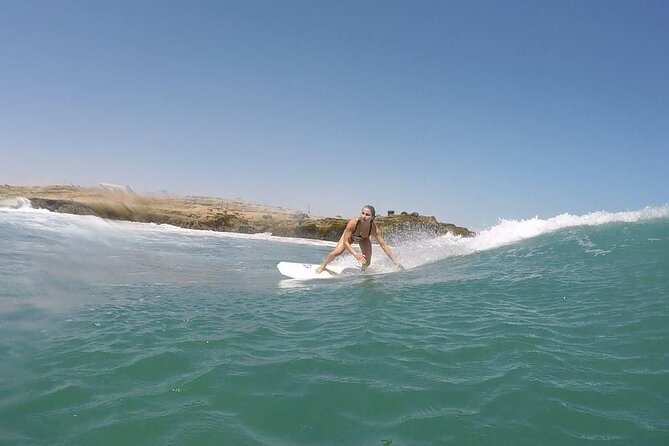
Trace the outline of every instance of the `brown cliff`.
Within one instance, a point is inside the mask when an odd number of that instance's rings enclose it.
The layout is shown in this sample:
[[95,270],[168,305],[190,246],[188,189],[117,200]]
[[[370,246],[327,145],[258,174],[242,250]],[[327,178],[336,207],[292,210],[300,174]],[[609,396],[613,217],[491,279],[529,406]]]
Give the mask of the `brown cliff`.
[[[57,212],[85,215],[95,215],[106,219],[165,224],[186,228],[243,233],[270,233],[277,236],[294,237],[335,241],[339,238],[348,219],[326,217],[322,218],[312,218],[301,212],[273,206],[268,206],[237,200],[193,196],[139,195],[132,193],[74,186],[17,187],[5,185],[0,187],[0,203],[7,203],[19,197],[29,198],[34,208],[42,208]],[[376,218],[388,239],[409,232],[419,232],[430,235],[440,235],[448,233],[463,236],[475,235],[466,228],[447,223],[441,223],[434,217],[404,214]]]

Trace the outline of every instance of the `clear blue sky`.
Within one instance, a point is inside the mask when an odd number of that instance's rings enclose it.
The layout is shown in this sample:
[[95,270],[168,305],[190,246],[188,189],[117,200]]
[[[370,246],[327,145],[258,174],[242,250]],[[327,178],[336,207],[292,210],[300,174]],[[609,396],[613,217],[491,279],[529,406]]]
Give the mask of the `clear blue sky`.
[[378,210],[415,211],[478,230],[502,218],[550,217],[563,212],[619,211],[669,203],[669,2],[665,1],[295,1],[30,1],[0,0],[0,185],[126,183],[138,191],[234,197],[327,215],[355,216],[363,202],[375,204]]

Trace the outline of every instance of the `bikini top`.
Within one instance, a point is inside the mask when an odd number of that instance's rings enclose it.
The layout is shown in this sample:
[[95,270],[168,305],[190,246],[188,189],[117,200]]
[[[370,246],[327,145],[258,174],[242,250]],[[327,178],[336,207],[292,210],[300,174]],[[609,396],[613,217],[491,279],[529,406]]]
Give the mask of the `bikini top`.
[[372,229],[374,223],[372,219],[369,229],[369,232],[366,237],[362,236],[362,234],[357,233],[358,227],[360,223],[360,219],[358,219],[356,223],[355,229],[354,229],[352,237],[353,241],[358,242],[363,239],[369,239],[371,235]]

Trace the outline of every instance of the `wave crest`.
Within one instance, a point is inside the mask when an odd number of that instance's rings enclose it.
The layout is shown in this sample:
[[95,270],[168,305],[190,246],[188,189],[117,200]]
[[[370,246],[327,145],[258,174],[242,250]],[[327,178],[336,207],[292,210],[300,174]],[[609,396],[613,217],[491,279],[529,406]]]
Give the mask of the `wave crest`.
[[0,207],[8,208],[13,209],[34,209],[30,200],[24,197],[17,197],[14,199],[9,199],[0,201]]
[[497,248],[515,243],[566,228],[584,226],[595,226],[616,223],[630,223],[648,220],[669,218],[669,205],[664,205],[633,211],[615,212],[597,211],[582,215],[576,215],[565,213],[546,219],[537,217],[521,220],[510,220],[502,219],[494,226],[479,232],[475,237],[465,238],[447,235],[433,239],[429,239],[405,241],[400,248],[401,256],[405,266],[410,268],[423,265],[457,255],[465,255]]

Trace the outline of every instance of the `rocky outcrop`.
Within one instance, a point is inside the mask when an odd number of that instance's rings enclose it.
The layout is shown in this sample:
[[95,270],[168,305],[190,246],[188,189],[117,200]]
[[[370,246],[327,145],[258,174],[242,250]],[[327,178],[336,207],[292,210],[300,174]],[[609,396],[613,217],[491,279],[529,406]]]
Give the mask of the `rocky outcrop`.
[[[84,215],[94,215],[109,219],[174,225],[185,228],[244,233],[270,233],[277,236],[337,241],[341,235],[349,219],[337,218],[312,218],[303,213],[278,207],[268,206],[236,200],[186,196],[147,196],[120,194],[97,188],[82,188],[74,186],[24,187],[0,186],[0,201],[20,197],[27,197],[35,208],[42,208],[57,212]],[[388,241],[412,234],[435,236],[448,233],[466,237],[475,235],[470,230],[453,224],[438,222],[435,217],[404,213],[376,218]]]

